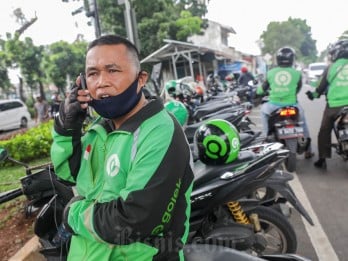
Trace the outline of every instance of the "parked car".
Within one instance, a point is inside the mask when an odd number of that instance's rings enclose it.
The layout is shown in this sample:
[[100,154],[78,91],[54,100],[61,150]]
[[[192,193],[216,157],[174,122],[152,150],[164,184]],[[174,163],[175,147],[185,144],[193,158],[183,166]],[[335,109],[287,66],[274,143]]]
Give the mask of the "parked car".
[[316,87],[316,84],[322,74],[324,70],[327,66],[327,64],[323,62],[318,62],[316,63],[312,63],[308,65],[307,74],[307,83],[315,87]]
[[15,129],[20,128],[27,128],[28,124],[28,122],[31,118],[27,107],[21,100],[15,99],[11,99],[7,100],[0,100],[0,131]]

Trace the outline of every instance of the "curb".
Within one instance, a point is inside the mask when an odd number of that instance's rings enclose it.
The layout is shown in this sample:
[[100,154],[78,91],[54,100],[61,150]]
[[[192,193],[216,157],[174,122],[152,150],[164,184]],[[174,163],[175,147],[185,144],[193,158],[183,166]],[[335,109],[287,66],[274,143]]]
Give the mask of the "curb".
[[9,261],[45,261],[46,259],[44,256],[39,253],[39,250],[41,246],[39,242],[39,237],[35,236],[29,240],[16,254],[9,259]]

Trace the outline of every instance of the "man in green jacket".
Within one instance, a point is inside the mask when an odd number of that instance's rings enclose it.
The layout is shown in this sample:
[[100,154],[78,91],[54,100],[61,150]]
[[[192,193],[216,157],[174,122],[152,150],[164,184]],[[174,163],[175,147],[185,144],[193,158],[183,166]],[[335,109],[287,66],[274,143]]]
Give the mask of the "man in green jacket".
[[324,71],[315,92],[311,92],[309,91],[306,93],[309,99],[319,98],[323,94],[325,94],[327,103],[322,118],[321,125],[318,136],[318,149],[319,159],[314,164],[315,167],[327,169],[326,158],[331,158],[331,134],[334,122],[338,113],[343,107],[348,106],[348,40],[340,40],[334,44],[332,48],[329,51],[330,58],[332,62]]
[[[51,155],[55,170],[59,177],[76,185],[76,194],[65,207],[63,221],[66,230],[73,234],[67,260],[183,260],[183,246],[186,242],[189,230],[190,200],[193,177],[191,152],[180,124],[164,108],[161,100],[147,100],[142,92],[147,76],[140,68],[138,52],[135,46],[126,39],[113,35],[105,35],[91,42],[87,50],[85,69],[86,81],[81,77],[77,78],[75,87],[60,108],[60,112],[55,119]],[[100,115],[82,136],[81,128],[89,105]]]
[[268,120],[271,113],[277,109],[285,106],[294,105],[299,109],[300,119],[303,123],[304,138],[307,138],[307,150],[305,153],[305,158],[311,158],[313,155],[310,144],[311,140],[303,109],[298,102],[297,95],[302,87],[302,77],[301,72],[293,68],[295,57],[295,51],[289,47],[283,47],[278,50],[276,56],[278,66],[271,69],[267,74],[266,79],[262,86],[257,89],[257,94],[261,95],[268,92],[269,94],[269,101],[261,106],[261,119],[263,127],[263,132],[266,137],[268,134]]

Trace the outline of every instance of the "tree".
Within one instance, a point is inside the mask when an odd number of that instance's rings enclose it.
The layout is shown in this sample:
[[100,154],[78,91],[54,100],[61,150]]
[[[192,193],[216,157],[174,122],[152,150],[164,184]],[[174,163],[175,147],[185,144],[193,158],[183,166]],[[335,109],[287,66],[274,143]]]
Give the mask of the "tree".
[[[145,57],[162,46],[165,38],[169,39],[186,41],[187,37],[192,34],[201,33],[201,28],[205,28],[208,24],[206,20],[201,18],[207,13],[207,8],[205,1],[197,0],[148,0],[145,2],[142,0],[128,0],[135,12],[136,20],[136,27],[138,34],[140,45],[141,56]],[[127,37],[124,13],[125,8],[125,4],[116,4],[119,0],[97,0],[97,6],[101,32],[102,34],[113,33]],[[90,15],[88,0],[83,0],[86,14]],[[61,0],[64,2],[69,2],[69,0]],[[200,29],[196,26],[200,24]],[[181,11],[188,11],[183,13]],[[180,22],[175,21],[180,20]]]
[[0,89],[4,90],[5,91],[9,89],[11,85],[10,80],[8,74],[8,59],[7,54],[4,50],[5,42],[4,40],[0,39]]
[[200,0],[178,0],[180,1],[175,1],[177,2],[176,5],[179,10],[185,10],[189,11],[192,15],[193,16],[202,17],[208,12],[206,4],[205,6],[205,1],[203,2]]
[[342,33],[342,34],[339,38],[339,40],[348,39],[348,30],[347,30]]
[[17,35],[18,33],[18,37],[22,34],[23,34],[25,30],[29,28],[32,24],[36,22],[38,18],[37,18],[36,14],[34,18],[32,18],[28,21],[24,14],[23,13],[21,9],[22,8],[16,8],[13,12],[13,13],[16,18],[16,22],[22,26],[20,28],[16,30]]
[[[143,0],[129,0],[135,11],[137,24],[137,28],[140,44],[141,56],[144,57],[158,49],[163,45],[163,39],[172,39],[185,41],[189,35],[201,32],[197,27],[197,23],[202,28],[207,24],[201,19],[207,13],[207,8],[205,4],[198,0],[147,0],[145,4]],[[115,33],[127,37],[124,14],[125,7],[123,4],[119,5],[115,5],[115,0],[97,0],[101,29],[102,33]],[[182,23],[183,20],[189,23]],[[183,10],[188,12],[181,13]],[[85,6],[88,0],[85,0]],[[180,22],[176,22],[179,18]]]
[[263,43],[262,54],[267,54],[265,53],[274,54],[280,48],[284,46],[290,46],[294,48],[296,52],[297,59],[303,62],[308,63],[316,60],[317,52],[316,41],[312,39],[311,34],[311,28],[306,24],[306,20],[298,19],[292,19],[290,16],[287,21],[281,22],[270,22],[267,27],[267,30],[263,32],[261,36],[261,40]]
[[[17,68],[20,66],[21,62],[20,60],[24,57],[20,55],[22,48],[27,48],[21,45],[19,38],[31,25],[37,21],[37,17],[36,16],[28,21],[20,8],[16,8],[13,13],[16,18],[16,22],[20,25],[20,28],[15,31],[13,39],[11,33],[7,33],[7,37],[8,41],[0,39],[1,50],[0,48],[0,60],[1,58],[0,66],[0,85],[3,90],[8,90],[11,85],[10,80],[8,76],[8,67]],[[20,84],[19,87],[19,94],[21,99],[25,100],[23,93],[23,82],[21,77],[19,77]],[[30,46],[33,46],[32,41]]]
[[87,43],[83,41],[70,44],[64,41],[60,41],[47,46],[43,63],[43,67],[45,70],[46,76],[49,82],[53,82],[58,88],[60,93],[65,93],[66,87],[69,83],[67,83],[67,78],[73,79],[73,80],[77,77],[79,73],[84,71],[85,61],[85,54]]
[[124,15],[123,13],[124,9],[122,5],[117,5],[117,0],[101,0],[97,1],[100,24],[102,33],[116,33],[123,36],[126,36],[126,30],[124,20]]
[[[19,40],[20,34],[16,33],[13,37],[9,33],[7,36],[8,38],[4,46],[4,50],[7,53],[8,65],[13,68],[19,68],[24,81],[30,88],[31,92],[35,92],[38,88],[40,93],[45,99],[43,85],[43,74],[41,68],[41,62],[43,55],[43,46],[35,46],[31,38],[27,36],[23,41]],[[19,94],[21,99],[25,101],[25,97],[23,93],[23,86],[19,85]]]
[[188,36],[193,36],[191,35],[197,34],[201,32],[201,27],[202,21],[199,17],[195,16],[192,16],[191,12],[184,10],[186,11],[181,11],[180,18],[176,21],[175,25],[176,25],[178,29],[176,35],[176,39],[179,40],[184,41],[186,40]]

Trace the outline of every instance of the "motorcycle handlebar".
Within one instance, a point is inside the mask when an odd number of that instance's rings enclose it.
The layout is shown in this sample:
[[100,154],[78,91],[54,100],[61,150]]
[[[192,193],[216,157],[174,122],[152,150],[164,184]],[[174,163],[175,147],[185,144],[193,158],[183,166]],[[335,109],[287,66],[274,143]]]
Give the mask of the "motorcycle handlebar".
[[0,204],[2,204],[18,197],[24,194],[21,188],[17,188],[12,190],[0,193]]

